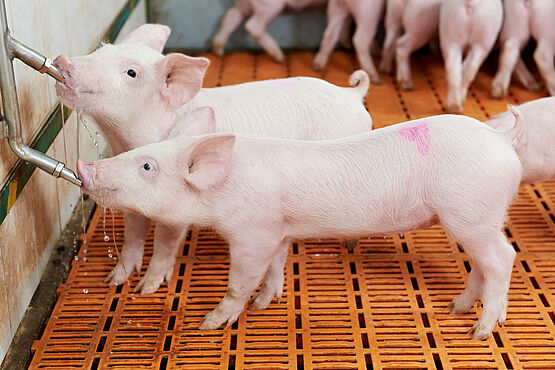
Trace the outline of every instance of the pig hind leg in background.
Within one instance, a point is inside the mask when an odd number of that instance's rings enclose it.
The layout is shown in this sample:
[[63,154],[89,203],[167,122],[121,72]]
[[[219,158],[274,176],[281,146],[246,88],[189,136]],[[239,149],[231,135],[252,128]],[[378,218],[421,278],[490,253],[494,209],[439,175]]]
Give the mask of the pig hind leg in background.
[[555,17],[555,1],[549,0],[542,0],[540,1],[534,1],[533,20],[531,23],[531,33],[537,42],[537,46],[534,55],[534,59],[538,67],[540,73],[545,81],[547,89],[550,95],[555,96],[555,65],[554,61],[555,49],[555,28],[553,24]]
[[362,69],[366,71],[370,77],[371,82],[377,84],[381,83],[379,75],[374,65],[370,51],[371,46],[375,36],[380,18],[383,12],[384,4],[384,0],[330,0],[328,6],[327,14],[328,18],[328,23],[321,42],[319,51],[315,57],[313,65],[315,70],[324,70],[331,54],[341,34],[346,22],[352,15],[356,24],[356,28],[353,38],[353,45],[356,51],[359,63]]
[[532,2],[524,0],[504,0],[504,19],[499,38],[501,46],[501,50],[498,70],[492,82],[492,97],[499,99],[504,98],[507,94],[513,70],[525,88],[532,90],[538,90],[539,86],[536,80],[526,67],[520,55],[521,52],[528,42],[530,38],[531,6]]
[[395,60],[395,47],[398,39],[402,33],[403,25],[402,26],[404,10],[406,6],[407,0],[387,0],[386,6],[385,23],[385,37],[381,61],[379,67],[380,72],[387,74],[391,74],[393,70],[393,64]]
[[284,63],[284,56],[282,51],[276,41],[267,31],[267,26],[287,7],[297,11],[307,7],[317,5],[323,5],[327,0],[236,0],[235,6],[229,10],[223,20],[221,28],[215,37],[213,43],[214,52],[219,55],[223,55],[225,44],[232,33],[241,23],[245,18],[249,17],[244,27],[247,31],[265,50],[273,59],[280,63]]
[[220,29],[213,39],[212,41],[213,51],[217,56],[223,56],[225,45],[231,35],[248,16],[252,14],[252,8],[248,0],[237,0],[233,8],[229,9],[223,19]]
[[396,78],[402,88],[406,90],[411,90],[414,88],[412,80],[410,64],[410,57],[411,53],[425,45],[437,33],[441,0],[412,0],[407,3],[403,16],[403,26],[406,32],[396,41]]
[[[448,112],[455,113],[462,113],[463,105],[467,92],[481,65],[493,47],[502,24],[503,11],[501,2],[497,0],[480,1],[476,0],[445,0],[441,6],[439,32],[440,36],[440,44],[444,60],[448,86],[447,105]],[[463,62],[463,53],[468,47],[468,51]]]

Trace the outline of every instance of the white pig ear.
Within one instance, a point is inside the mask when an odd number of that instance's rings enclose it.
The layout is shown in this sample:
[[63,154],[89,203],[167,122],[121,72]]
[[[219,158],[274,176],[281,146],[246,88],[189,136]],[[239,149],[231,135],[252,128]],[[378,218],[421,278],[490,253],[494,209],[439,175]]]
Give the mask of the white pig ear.
[[126,43],[141,44],[148,46],[158,52],[162,53],[165,44],[172,30],[167,26],[159,24],[144,24],[134,30],[126,37],[122,43]]
[[173,138],[179,136],[193,136],[214,133],[216,129],[215,111],[210,107],[201,107],[187,114],[173,129],[168,138]]
[[232,134],[222,134],[224,135],[211,136],[203,138],[196,142],[188,152],[191,153],[183,158],[185,167],[184,169],[185,173],[184,177],[185,181],[198,190],[206,190],[221,183],[227,175],[231,166],[232,158],[232,153],[235,142],[235,136]]
[[161,95],[165,97],[170,105],[176,109],[188,102],[198,93],[202,86],[204,75],[210,63],[209,59],[198,57],[190,57],[183,54],[175,53],[166,55],[159,63],[158,68],[163,79]]

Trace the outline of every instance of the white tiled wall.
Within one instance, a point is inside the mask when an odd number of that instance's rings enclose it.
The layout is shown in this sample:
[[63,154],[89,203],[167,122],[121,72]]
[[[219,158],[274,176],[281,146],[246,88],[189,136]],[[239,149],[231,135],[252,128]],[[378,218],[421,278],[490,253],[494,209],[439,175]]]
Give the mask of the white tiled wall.
[[[62,180],[57,180],[39,170],[35,171],[0,228],[0,363],[4,357],[25,310],[37,286],[53,245],[69,217],[80,196],[78,188]],[[73,55],[87,54],[96,46],[125,4],[127,0],[6,0],[9,27],[13,37],[52,59],[60,54]],[[24,140],[27,144],[43,124],[51,109],[57,102],[53,79],[37,72],[16,60],[14,65]],[[72,113],[66,125],[67,166],[74,170],[77,156],[76,123],[76,114]],[[0,145],[0,184],[4,183],[7,175],[16,162],[16,158],[9,148],[7,140],[1,140]],[[120,39],[137,26],[146,22],[146,0],[141,0],[119,35]],[[92,160],[97,156],[87,131],[80,129],[80,152],[82,158]],[[65,162],[63,136],[61,131],[46,154]],[[96,128],[92,121],[89,125],[94,134]],[[102,141],[100,146],[102,152],[106,144]]]

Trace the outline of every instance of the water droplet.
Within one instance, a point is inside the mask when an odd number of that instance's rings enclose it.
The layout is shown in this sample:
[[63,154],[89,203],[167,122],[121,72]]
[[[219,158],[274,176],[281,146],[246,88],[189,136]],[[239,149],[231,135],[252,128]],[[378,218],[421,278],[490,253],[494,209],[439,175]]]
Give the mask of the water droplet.
[[110,249],[109,248],[108,253],[112,253],[113,251],[114,250]]
[[87,294],[88,293],[88,289],[83,289],[83,293]]
[[74,260],[78,261],[79,259],[80,258],[76,255],[75,257],[74,255]]
[[110,237],[107,235],[104,236],[104,241],[107,242],[110,240]]
[[143,333],[139,333],[139,337],[143,338],[141,337],[143,337]]
[[85,249],[84,248],[83,253],[87,253],[88,251],[89,250]]
[[100,132],[96,131],[98,132],[95,132],[95,134],[98,138],[100,136]]
[[131,299],[134,300],[136,299],[135,294],[131,294]]
[[82,259],[85,263],[87,261],[87,257],[83,257]]
[[88,272],[84,272],[84,275],[87,276],[88,274]]
[[108,254],[108,257],[111,258],[114,256],[112,254]]
[[383,235],[383,239],[386,239],[387,238],[386,235]]
[[402,232],[400,235],[400,238],[404,238],[404,234]]
[[127,322],[127,324],[131,324],[132,322],[132,321],[130,318]]

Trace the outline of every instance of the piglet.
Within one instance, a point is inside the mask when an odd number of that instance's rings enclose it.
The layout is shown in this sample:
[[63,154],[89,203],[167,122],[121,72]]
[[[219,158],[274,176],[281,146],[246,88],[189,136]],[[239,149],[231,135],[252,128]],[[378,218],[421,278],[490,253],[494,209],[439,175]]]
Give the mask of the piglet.
[[315,57],[313,66],[315,70],[324,70],[330,55],[341,35],[342,29],[352,14],[356,24],[356,29],[353,39],[353,43],[361,68],[369,74],[371,82],[377,84],[381,82],[378,74],[371,57],[370,52],[370,47],[374,39],[377,29],[378,24],[383,12],[385,0],[330,0],[328,4],[327,15],[327,26],[323,38],[321,42],[319,51]]
[[[522,181],[525,183],[530,183],[546,181],[555,177],[555,97],[551,97],[534,100],[523,104],[517,107],[522,112],[523,118],[522,131],[515,141],[514,146],[523,166],[523,174]],[[511,113],[508,111],[497,115],[485,123],[492,127],[499,129],[506,129],[511,127],[513,123],[513,118]]]
[[499,68],[492,83],[492,97],[499,98],[506,97],[513,69],[524,87],[530,90],[539,90],[539,85],[524,63],[520,55],[521,50],[526,46],[531,36],[536,40],[537,44],[534,57],[540,73],[545,81],[550,95],[555,95],[555,68],[553,60],[555,53],[555,28],[552,23],[555,18],[555,0],[504,0],[505,15],[502,29],[500,33],[501,53],[499,61]]
[[[410,56],[412,52],[422,47],[432,39],[437,36],[441,0],[388,0],[387,5],[385,25],[386,27],[386,37],[384,43],[384,47],[380,64],[380,70],[385,73],[392,73],[394,57],[396,57],[396,78],[402,88],[406,90],[413,90],[413,85],[410,64]],[[404,31],[404,35],[400,36],[402,28]]]
[[[356,71],[351,75],[350,82],[353,88],[338,87],[320,79],[304,77],[261,81],[215,88],[202,88],[203,78],[210,60],[175,53],[164,56],[161,52],[171,30],[163,25],[147,24],[136,29],[121,44],[104,46],[87,56],[70,58],[60,55],[54,62],[65,78],[65,83],[56,83],[56,92],[65,104],[77,110],[81,110],[96,121],[115,154],[168,138],[177,122],[186,126],[189,121],[183,116],[201,106],[213,107],[217,120],[216,131],[247,133],[302,140],[318,140],[346,136],[370,130],[373,123],[362,102],[369,86],[369,76],[363,71]],[[171,275],[174,253],[179,247],[186,231],[180,228],[175,229],[159,223],[154,232],[155,254],[141,283],[141,293],[146,294],[156,291],[165,278]],[[149,231],[150,219],[131,213],[125,215],[125,239],[121,255],[115,268],[108,278],[111,284],[119,285],[126,281],[133,270],[141,271],[144,241]]]
[[[251,308],[266,308],[274,296],[281,297],[284,278],[283,270],[290,241],[303,238],[354,237],[363,235],[401,233],[430,226],[439,220],[451,236],[463,245],[473,264],[466,289],[450,305],[453,313],[465,313],[480,299],[484,307],[479,320],[471,329],[474,339],[488,338],[498,321],[501,326],[506,320],[508,290],[515,252],[501,231],[508,207],[518,190],[523,168],[510,142],[520,133],[520,119],[509,131],[499,132],[469,117],[442,115],[416,120],[341,139],[322,141],[292,141],[227,133],[197,136],[179,135],[170,140],[136,149],[113,158],[88,164],[79,161],[77,169],[85,191],[101,205],[141,214],[164,224],[185,227],[190,224],[214,228],[229,244],[231,266],[227,293],[218,306],[202,320],[200,329],[214,329],[235,322],[256,287],[263,281],[261,291],[253,300]],[[197,124],[207,127],[214,126],[211,116],[206,120],[198,120]]]
[[[461,113],[463,109],[463,104],[470,86],[483,62],[493,47],[502,24],[503,12],[501,0],[444,0],[441,7],[439,31],[440,37],[440,45],[445,65],[448,86],[447,103],[447,110],[452,113]],[[463,61],[463,54],[468,48],[468,51]]]
[[224,48],[227,41],[231,35],[244,20],[248,18],[245,27],[247,31],[265,50],[273,59],[280,63],[284,63],[284,56],[282,51],[275,40],[267,31],[267,25],[273,20],[286,8],[297,11],[313,6],[324,5],[328,0],[235,0],[235,6],[228,11],[223,19],[221,27],[213,40],[213,52],[221,56],[224,54]]

